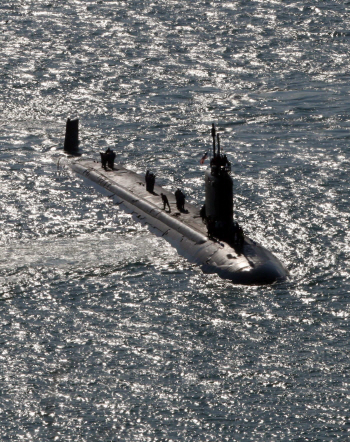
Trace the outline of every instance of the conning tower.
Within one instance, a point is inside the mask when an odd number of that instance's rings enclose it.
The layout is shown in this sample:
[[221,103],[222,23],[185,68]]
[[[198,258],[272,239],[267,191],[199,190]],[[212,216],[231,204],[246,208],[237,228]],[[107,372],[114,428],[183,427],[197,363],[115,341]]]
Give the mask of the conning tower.
[[[218,232],[217,237],[226,238],[233,225],[233,181],[230,175],[231,165],[226,156],[221,153],[219,135],[216,134],[214,123],[212,126],[213,148],[213,157],[211,160],[210,167],[205,173],[205,212],[208,223],[215,223],[215,230]],[[217,150],[216,147],[216,139],[217,141]]]

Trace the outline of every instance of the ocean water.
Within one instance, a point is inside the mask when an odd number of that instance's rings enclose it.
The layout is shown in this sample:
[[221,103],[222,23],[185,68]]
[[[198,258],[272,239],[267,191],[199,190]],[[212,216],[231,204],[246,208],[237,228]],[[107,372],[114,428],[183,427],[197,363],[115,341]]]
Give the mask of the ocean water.
[[[350,439],[349,344],[349,194],[350,136],[349,87],[350,2],[333,0],[300,1],[158,0],[66,0],[2,0],[0,7],[0,129],[1,203],[0,220],[0,359],[0,441],[160,441],[329,441]],[[117,152],[117,161],[140,173],[150,168],[167,189],[183,188],[190,203],[203,204],[203,168],[198,161],[211,144],[210,131],[212,121],[219,127],[222,146],[233,165],[236,216],[249,236],[273,251],[292,274],[289,281],[268,287],[237,287],[188,263],[175,250],[58,165],[62,155],[66,117],[79,116],[81,123],[81,149],[92,158],[109,146]]]

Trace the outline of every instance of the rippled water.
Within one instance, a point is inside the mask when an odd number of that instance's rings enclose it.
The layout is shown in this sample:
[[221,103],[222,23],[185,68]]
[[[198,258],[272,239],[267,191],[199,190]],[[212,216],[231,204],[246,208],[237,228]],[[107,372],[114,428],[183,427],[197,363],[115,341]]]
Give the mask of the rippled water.
[[[349,231],[349,55],[350,1],[285,1],[145,0],[111,1],[5,0],[1,1],[0,118],[1,207],[0,258],[1,302],[0,437],[2,441],[250,441],[265,440],[326,441],[347,440],[349,429]],[[291,271],[291,281],[271,287],[239,287],[202,272],[177,255],[169,245],[135,223],[107,199],[86,188],[79,179],[56,167],[62,153],[65,119],[76,114],[81,118],[81,147],[90,157],[109,146],[117,150],[118,160],[135,171],[144,172],[147,167],[157,173],[158,182],[172,189],[181,185],[191,202],[203,203],[203,168],[197,163],[210,144],[210,125],[214,121],[220,129],[222,145],[233,164],[237,217],[249,235],[273,251]]]

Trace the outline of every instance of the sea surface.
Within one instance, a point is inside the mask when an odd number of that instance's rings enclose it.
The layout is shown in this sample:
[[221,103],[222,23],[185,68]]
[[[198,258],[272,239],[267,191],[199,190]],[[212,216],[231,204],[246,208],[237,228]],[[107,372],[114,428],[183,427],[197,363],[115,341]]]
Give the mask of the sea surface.
[[[349,214],[350,210],[350,2],[342,0],[269,1],[189,0],[2,0],[0,6],[0,284],[0,441],[28,441],[101,442],[314,441],[350,440],[350,330],[349,326],[350,258]],[[137,172],[154,171],[158,183],[171,190],[181,186],[189,201],[200,206],[204,200],[202,154],[211,148],[210,132],[212,121],[218,126],[222,147],[232,163],[236,217],[248,235],[271,250],[292,273],[289,281],[266,287],[235,286],[188,263],[165,241],[157,237],[61,166],[66,117],[80,117],[82,152],[93,159],[109,146],[117,152],[117,161]]]

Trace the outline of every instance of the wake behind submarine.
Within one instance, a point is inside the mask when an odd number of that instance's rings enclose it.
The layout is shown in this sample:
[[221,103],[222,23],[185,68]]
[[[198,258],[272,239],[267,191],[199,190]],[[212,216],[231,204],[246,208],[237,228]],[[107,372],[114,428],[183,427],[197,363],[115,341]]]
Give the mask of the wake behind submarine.
[[213,153],[209,168],[205,171],[205,202],[201,209],[187,203],[184,209],[184,196],[179,189],[173,193],[155,184],[155,176],[147,171],[146,177],[135,173],[125,168],[120,164],[114,164],[115,153],[109,149],[97,159],[76,158],[79,154],[78,119],[67,121],[64,149],[70,155],[66,163],[84,182],[110,198],[123,209],[132,214],[133,218],[149,228],[151,232],[166,239],[177,251],[191,262],[199,265],[204,273],[217,273],[221,278],[229,280],[236,284],[249,285],[265,285],[285,280],[289,274],[279,260],[268,250],[246,236],[233,215],[233,181],[231,175],[231,166],[226,156],[221,153],[219,137],[216,133],[214,123],[212,127]]

